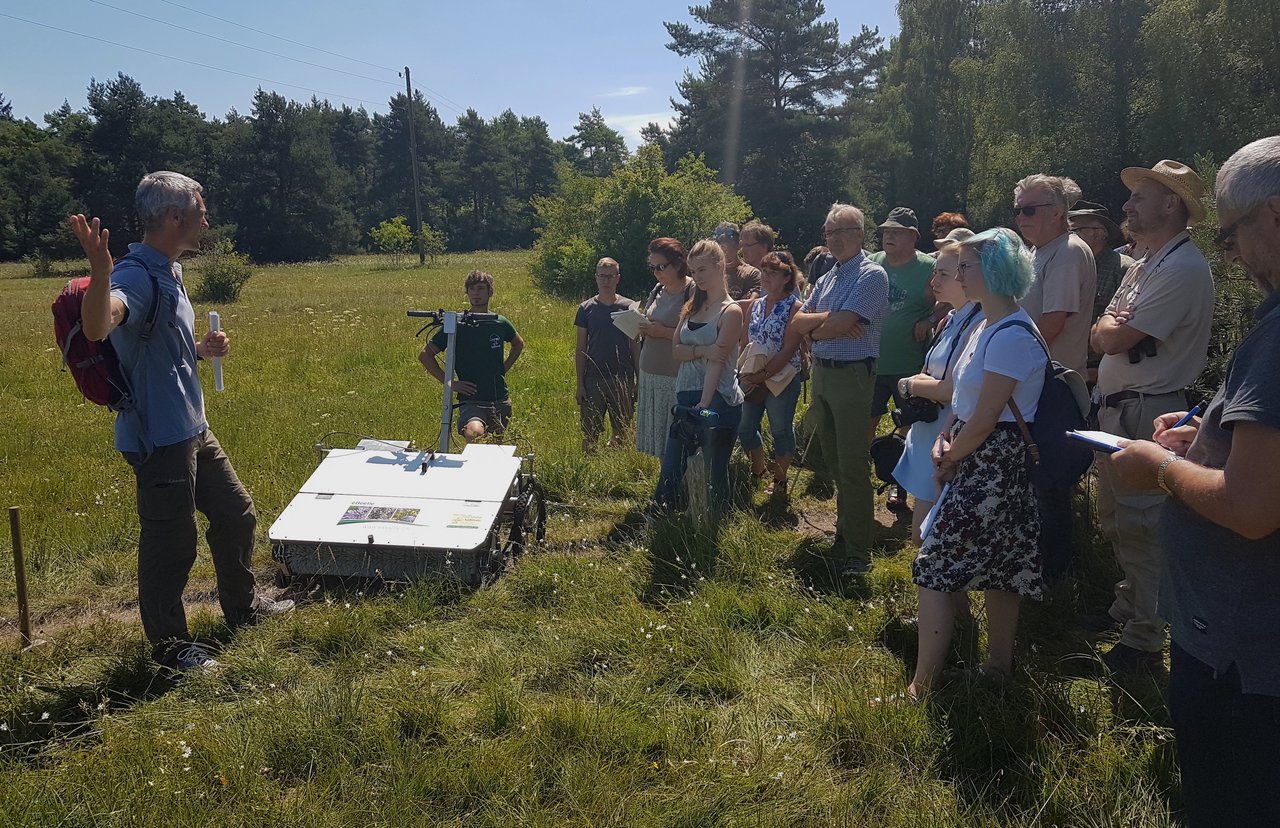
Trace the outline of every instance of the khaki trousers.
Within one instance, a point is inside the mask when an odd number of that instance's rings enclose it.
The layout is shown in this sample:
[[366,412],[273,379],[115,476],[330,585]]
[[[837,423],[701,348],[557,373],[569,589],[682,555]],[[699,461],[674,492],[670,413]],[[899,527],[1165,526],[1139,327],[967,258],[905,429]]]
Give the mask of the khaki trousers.
[[[1112,544],[1116,558],[1124,573],[1124,578],[1115,585],[1115,599],[1109,611],[1114,619],[1124,624],[1120,643],[1147,652],[1159,652],[1165,644],[1166,624],[1157,614],[1157,602],[1163,563],[1158,531],[1160,516],[1166,497],[1162,490],[1134,490],[1116,476],[1107,460],[1101,458],[1097,464],[1099,481],[1098,514],[1102,529]],[[1185,407],[1185,395],[1178,393],[1150,395],[1128,400],[1098,412],[1101,430],[1132,439],[1152,439],[1154,419],[1159,415]]]

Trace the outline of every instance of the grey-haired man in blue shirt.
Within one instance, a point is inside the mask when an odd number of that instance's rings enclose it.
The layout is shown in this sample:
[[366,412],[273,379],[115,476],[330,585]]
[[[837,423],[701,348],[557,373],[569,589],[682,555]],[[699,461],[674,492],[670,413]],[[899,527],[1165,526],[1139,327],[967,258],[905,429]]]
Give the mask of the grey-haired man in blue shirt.
[[820,443],[823,460],[837,485],[837,528],[831,555],[845,576],[861,577],[870,571],[870,548],[874,518],[874,493],[868,470],[868,429],[851,426],[855,421],[865,423],[865,412],[870,409],[879,352],[880,330],[888,303],[888,277],[885,270],[868,259],[862,247],[865,237],[865,219],[862,211],[850,204],[833,204],[824,225],[824,238],[838,264],[820,279],[791,325],[812,342],[813,370],[813,394],[808,421],[813,424]]
[[[197,342],[194,331],[194,312],[184,287],[179,256],[197,249],[208,223],[201,185],[183,174],[163,171],[145,175],[135,193],[136,208],[144,227],[143,242],[130,245],[130,255],[114,264],[107,245],[109,234],[96,218],[89,223],[82,214],[71,217],[71,225],[91,263],[91,280],[82,304],[83,333],[92,340],[110,339],[134,394],[135,406],[117,413],[115,445],[135,472],[140,529],[138,578],[140,615],[155,658],[163,665],[182,671],[218,666],[208,648],[192,640],[181,597],[196,557],[198,509],[210,521],[206,535],[215,568],[220,603],[228,624],[233,627],[292,609],[293,601],[272,601],[256,596],[251,562],[256,520],[254,504],[207,424],[196,365],[198,359],[227,356],[230,341],[223,331],[209,331]],[[156,313],[154,324],[147,325],[153,307]]]

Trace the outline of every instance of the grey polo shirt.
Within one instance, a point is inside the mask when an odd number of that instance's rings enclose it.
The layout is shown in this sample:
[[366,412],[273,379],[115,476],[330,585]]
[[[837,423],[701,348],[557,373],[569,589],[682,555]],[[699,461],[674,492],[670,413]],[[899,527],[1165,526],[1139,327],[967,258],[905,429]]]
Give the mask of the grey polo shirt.
[[[1249,540],[1204,518],[1175,497],[1168,498],[1163,510],[1160,530],[1165,562],[1159,604],[1161,615],[1171,623],[1175,643],[1220,674],[1237,665],[1243,693],[1280,696],[1280,538],[1280,531],[1260,540]],[[1238,423],[1254,423],[1280,430],[1280,293],[1274,293],[1258,308],[1258,323],[1237,348],[1230,361],[1224,382],[1211,402],[1186,459],[1208,468],[1223,469],[1232,450],[1233,428]]]

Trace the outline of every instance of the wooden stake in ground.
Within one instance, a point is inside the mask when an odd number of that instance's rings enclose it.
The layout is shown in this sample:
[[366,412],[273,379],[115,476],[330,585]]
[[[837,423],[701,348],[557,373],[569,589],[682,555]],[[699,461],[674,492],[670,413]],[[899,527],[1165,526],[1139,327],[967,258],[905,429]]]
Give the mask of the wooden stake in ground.
[[14,558],[16,584],[19,618],[19,627],[24,647],[32,645],[24,561],[21,542],[20,519],[20,507],[14,506],[9,508],[9,516]]

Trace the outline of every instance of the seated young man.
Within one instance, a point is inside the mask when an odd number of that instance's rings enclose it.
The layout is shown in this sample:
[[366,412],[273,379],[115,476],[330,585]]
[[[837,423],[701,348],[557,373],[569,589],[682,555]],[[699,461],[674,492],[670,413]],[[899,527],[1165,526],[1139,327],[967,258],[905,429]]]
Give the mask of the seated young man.
[[[524,342],[508,319],[499,315],[496,320],[458,326],[452,389],[459,399],[457,429],[468,443],[476,442],[490,431],[501,434],[512,416],[512,406],[505,376],[523,351]],[[464,282],[471,312],[488,313],[494,282],[490,273],[472,270]],[[437,358],[448,346],[447,335],[441,329],[422,349],[418,359],[430,375],[443,384],[445,380],[444,370]],[[504,358],[504,343],[511,344]]]

